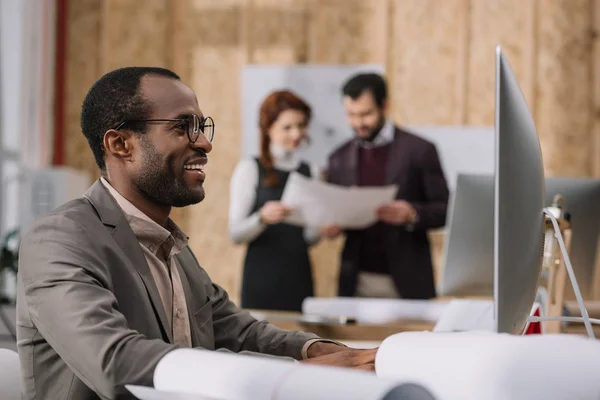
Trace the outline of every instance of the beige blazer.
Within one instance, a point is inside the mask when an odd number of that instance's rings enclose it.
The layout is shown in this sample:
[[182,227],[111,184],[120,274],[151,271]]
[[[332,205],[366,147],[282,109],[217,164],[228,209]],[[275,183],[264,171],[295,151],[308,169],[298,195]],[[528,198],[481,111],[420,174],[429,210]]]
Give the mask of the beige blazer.
[[[132,399],[124,387],[125,383],[152,386],[153,372],[157,363],[164,355],[179,346],[173,344],[160,296],[139,244],[122,211],[101,183],[97,181],[83,197],[67,203],[38,221],[23,238],[19,255],[17,314],[18,347],[23,378],[24,399],[80,400],[95,399]],[[306,342],[317,337],[307,333],[282,331],[265,322],[259,322],[233,304],[224,290],[213,282],[200,266],[190,249],[186,248],[178,256],[179,269],[190,314],[193,346],[213,350],[256,352],[301,359],[301,349]]]

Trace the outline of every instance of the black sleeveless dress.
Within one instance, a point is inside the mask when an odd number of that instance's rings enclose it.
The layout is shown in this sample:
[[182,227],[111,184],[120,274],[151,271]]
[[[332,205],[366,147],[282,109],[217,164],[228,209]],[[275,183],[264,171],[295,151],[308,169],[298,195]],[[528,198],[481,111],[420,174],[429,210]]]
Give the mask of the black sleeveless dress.
[[[306,297],[313,296],[313,283],[311,267],[307,245],[302,227],[281,223],[270,225],[253,241],[248,246],[244,264],[241,300],[242,308],[277,310],[301,311],[302,302]],[[257,187],[256,200],[252,212],[257,212],[267,201],[280,201],[290,172],[275,169],[279,179],[277,185],[272,187],[265,187],[263,183],[266,171],[258,159],[256,159],[259,171],[259,181]],[[310,178],[310,167],[305,163],[301,163],[297,172]]]

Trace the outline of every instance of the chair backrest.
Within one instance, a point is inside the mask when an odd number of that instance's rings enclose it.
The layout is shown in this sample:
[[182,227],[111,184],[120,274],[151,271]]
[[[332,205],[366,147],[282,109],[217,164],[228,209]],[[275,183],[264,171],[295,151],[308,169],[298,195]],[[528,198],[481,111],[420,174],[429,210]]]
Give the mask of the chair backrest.
[[0,349],[0,390],[2,400],[21,400],[21,377],[19,355],[15,352],[8,349]]

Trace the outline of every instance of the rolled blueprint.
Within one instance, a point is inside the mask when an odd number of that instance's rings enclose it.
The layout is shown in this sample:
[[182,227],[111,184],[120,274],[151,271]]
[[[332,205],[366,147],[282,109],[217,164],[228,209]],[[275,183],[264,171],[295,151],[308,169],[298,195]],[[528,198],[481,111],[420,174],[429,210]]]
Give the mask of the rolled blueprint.
[[378,351],[375,362],[378,377],[408,381],[424,385],[439,400],[503,400],[572,399],[585,400],[600,399],[600,341],[569,335],[536,335],[520,336],[483,332],[438,333],[426,332],[407,332],[390,336],[383,341]]
[[349,298],[342,297],[326,298],[308,297],[303,302],[302,309],[303,313],[308,315],[329,316],[343,316],[355,318],[358,322],[365,323],[386,323],[409,320],[431,322],[436,323],[449,303],[445,301],[415,300],[405,299]]
[[400,397],[398,388],[403,382],[396,379],[386,379],[377,377],[374,373],[348,369],[304,364],[276,359],[192,349],[178,349],[167,354],[157,365],[154,376],[154,384],[156,389],[161,391],[189,393],[222,400],[298,400],[303,399],[322,400],[377,400],[410,399],[410,397]]

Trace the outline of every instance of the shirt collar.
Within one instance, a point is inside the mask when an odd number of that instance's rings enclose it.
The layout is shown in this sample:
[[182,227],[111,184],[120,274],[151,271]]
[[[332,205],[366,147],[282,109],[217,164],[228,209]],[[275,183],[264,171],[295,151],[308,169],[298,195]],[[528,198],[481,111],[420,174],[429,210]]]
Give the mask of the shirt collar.
[[374,139],[370,142],[362,140],[358,140],[359,146],[366,148],[371,148],[384,146],[392,142],[394,138],[394,134],[395,128],[394,123],[390,119],[386,119],[386,121],[380,131]]
[[173,255],[178,253],[188,245],[188,236],[169,218],[166,223],[165,227],[161,226],[136,207],[116,190],[104,177],[100,177],[101,182],[108,190],[124,213],[138,241],[155,254],[162,248],[167,256]]
[[300,159],[296,151],[286,151],[279,147],[271,144],[270,149],[274,167],[285,171],[296,170],[300,164]]

